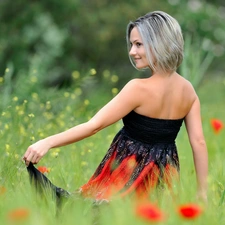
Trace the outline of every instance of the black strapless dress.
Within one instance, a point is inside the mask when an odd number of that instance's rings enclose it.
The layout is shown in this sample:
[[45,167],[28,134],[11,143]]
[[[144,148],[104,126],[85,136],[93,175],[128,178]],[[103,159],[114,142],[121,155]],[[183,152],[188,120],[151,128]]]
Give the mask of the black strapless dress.
[[83,196],[93,198],[97,200],[104,199],[110,199],[113,195],[118,194],[122,196],[135,192],[140,197],[145,197],[157,186],[161,183],[166,183],[170,188],[173,177],[179,178],[179,160],[175,140],[182,124],[183,119],[157,119],[144,116],[132,111],[123,118],[124,127],[119,131],[112,142],[108,151],[102,161],[89,181],[79,189]]
[[[113,140],[105,156],[88,182],[80,187],[79,192],[82,196],[96,200],[109,200],[116,195],[124,196],[135,193],[139,197],[147,197],[155,187],[162,183],[167,184],[170,188],[173,178],[179,178],[179,160],[175,140],[182,124],[183,119],[157,119],[144,116],[132,111],[123,118],[124,126],[117,134]],[[54,185],[30,163],[31,164],[27,167],[31,180],[35,182],[36,187],[40,187],[44,188],[47,186],[51,188],[58,199],[62,197],[66,197],[70,196],[70,193]]]

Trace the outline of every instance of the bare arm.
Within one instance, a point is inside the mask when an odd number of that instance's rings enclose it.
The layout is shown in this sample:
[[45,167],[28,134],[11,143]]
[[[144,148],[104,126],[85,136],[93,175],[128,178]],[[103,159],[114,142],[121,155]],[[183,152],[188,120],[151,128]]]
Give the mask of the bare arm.
[[185,119],[185,123],[189,138],[193,153],[194,163],[196,172],[198,188],[198,196],[204,199],[207,199],[207,187],[208,165],[208,157],[207,148],[203,133],[202,126],[200,111],[200,102],[197,96],[196,98],[191,108],[191,109]]
[[138,86],[136,80],[132,80],[122,89],[120,93],[107,104],[91,119],[88,122],[80,124],[65,131],[48,137],[33,144],[33,145],[29,146],[23,157],[23,158],[28,166],[30,162],[34,163],[38,163],[43,156],[52,148],[63,146],[79,141],[96,133],[102,129],[116,122],[122,118],[135,108],[139,106],[139,101]]

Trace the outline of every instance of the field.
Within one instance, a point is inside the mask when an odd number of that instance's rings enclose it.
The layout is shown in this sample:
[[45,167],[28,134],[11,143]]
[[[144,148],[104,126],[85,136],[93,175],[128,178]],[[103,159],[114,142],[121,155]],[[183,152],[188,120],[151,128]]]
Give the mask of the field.
[[[13,224],[36,225],[55,225],[60,224],[67,225],[87,225],[97,224],[102,225],[147,224],[156,223],[157,219],[145,219],[137,213],[134,204],[128,199],[116,199],[109,203],[94,207],[91,201],[73,198],[64,203],[61,211],[57,213],[55,201],[48,196],[46,200],[37,195],[30,184],[26,167],[21,159],[25,151],[30,144],[48,135],[56,133],[87,120],[118,91],[112,87],[112,92],[99,87],[95,89],[88,83],[87,91],[83,92],[81,88],[73,88],[66,90],[33,91],[27,96],[16,92],[12,95],[3,94],[0,127],[1,160],[0,169],[0,220],[2,225]],[[197,90],[202,106],[202,114],[203,126],[209,154],[209,180],[208,203],[204,204],[198,201],[195,194],[196,182],[191,150],[186,133],[184,124],[177,139],[177,143],[181,167],[181,180],[179,185],[174,188],[175,194],[175,200],[167,191],[157,199],[154,195],[149,201],[157,204],[161,211],[165,212],[165,218],[157,224],[173,225],[178,224],[199,224],[210,225],[225,224],[224,198],[225,192],[225,143],[224,136],[225,132],[222,128],[218,133],[214,130],[211,124],[211,119],[218,119],[225,123],[224,113],[225,85],[225,78],[215,77],[213,79],[205,78],[201,85]],[[72,145],[51,150],[41,161],[37,166],[45,166],[48,170],[47,176],[54,184],[72,192],[88,180],[104,155],[113,137],[123,124],[119,122],[87,139]],[[201,207],[202,212],[197,216],[192,215],[190,219],[180,216],[179,209],[184,204]],[[112,83],[116,80],[116,76],[111,76]]]

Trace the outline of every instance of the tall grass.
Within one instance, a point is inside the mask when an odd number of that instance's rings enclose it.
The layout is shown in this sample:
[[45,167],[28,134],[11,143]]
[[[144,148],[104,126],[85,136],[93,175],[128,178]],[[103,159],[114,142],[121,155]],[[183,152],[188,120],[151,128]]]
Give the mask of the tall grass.
[[[49,196],[42,198],[31,187],[25,165],[21,160],[22,155],[30,144],[44,137],[64,130],[88,119],[107,101],[117,92],[114,86],[116,75],[111,75],[109,70],[104,77],[106,83],[111,83],[106,90],[102,85],[98,86],[88,83],[88,91],[85,87],[73,87],[69,90],[58,90],[33,92],[25,98],[15,94],[9,96],[1,114],[0,127],[1,160],[0,169],[0,218],[1,224],[47,225],[67,224],[90,225],[96,222],[101,225],[147,224],[151,223],[136,216],[134,204],[130,199],[115,199],[109,204],[94,206],[92,201],[74,197],[65,202],[59,214],[57,212],[55,201]],[[225,224],[224,209],[224,194],[225,152],[224,129],[220,133],[215,134],[210,124],[210,119],[215,117],[225,122],[224,115],[225,80],[219,79],[205,79],[198,91],[202,106],[203,127],[208,146],[209,154],[209,195],[208,204],[204,205],[196,199],[195,192],[196,185],[194,168],[191,151],[184,126],[182,128],[177,140],[178,149],[181,167],[181,182],[174,188],[175,198],[166,192],[162,195],[149,197],[152,202],[158,202],[159,207],[166,213],[166,219],[161,224],[205,224]],[[47,175],[50,180],[58,186],[72,192],[88,180],[103,157],[112,139],[121,127],[123,123],[119,122],[86,140],[64,147],[51,150],[41,161],[39,165],[48,167],[50,171]],[[190,202],[201,205],[205,210],[199,217],[190,221],[182,218],[177,211],[178,207],[182,204]],[[24,209],[27,214],[19,213],[11,214],[14,210]]]

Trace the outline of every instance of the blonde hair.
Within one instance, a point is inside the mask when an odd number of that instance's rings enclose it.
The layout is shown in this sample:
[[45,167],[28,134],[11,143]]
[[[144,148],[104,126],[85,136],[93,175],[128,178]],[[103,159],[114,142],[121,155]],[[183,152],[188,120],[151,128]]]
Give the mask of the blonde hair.
[[[179,23],[172,17],[166,13],[161,11],[154,11],[140,17],[135,21],[128,24],[127,29],[126,37],[127,41],[128,51],[129,52],[131,47],[130,42],[130,34],[133,28],[136,26],[142,39],[149,65],[152,71],[161,70],[167,72],[171,72],[176,71],[183,59],[183,47],[184,43],[181,29]],[[131,56],[129,55],[130,60],[133,66],[137,69]]]

